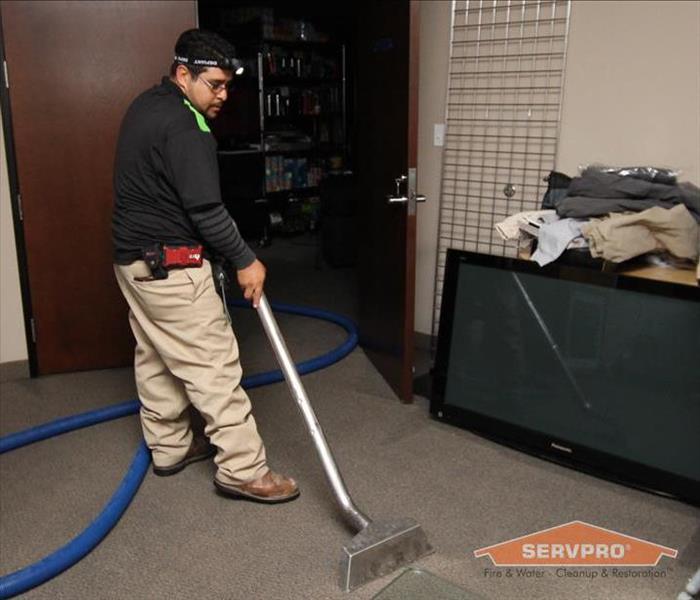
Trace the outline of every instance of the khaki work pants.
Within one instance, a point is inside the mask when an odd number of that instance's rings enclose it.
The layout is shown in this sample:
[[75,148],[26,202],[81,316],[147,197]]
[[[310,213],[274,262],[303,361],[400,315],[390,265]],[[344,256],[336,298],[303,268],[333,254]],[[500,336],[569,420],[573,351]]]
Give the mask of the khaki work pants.
[[237,485],[259,478],[267,472],[265,449],[252,414],[250,400],[240,384],[242,373],[237,342],[223,309],[223,304],[215,289],[210,262],[204,261],[203,267],[171,270],[167,279],[141,282],[134,279],[149,275],[149,269],[142,260],[128,265],[115,265],[115,273],[120,288],[130,307],[129,321],[137,343],[135,353],[135,377],[141,405],[140,417],[145,440],[152,453],[154,464],[163,467],[170,466],[183,459],[192,442],[192,430],[188,412],[190,404],[202,415],[206,424],[205,433],[217,448],[215,462],[218,467],[217,478]]

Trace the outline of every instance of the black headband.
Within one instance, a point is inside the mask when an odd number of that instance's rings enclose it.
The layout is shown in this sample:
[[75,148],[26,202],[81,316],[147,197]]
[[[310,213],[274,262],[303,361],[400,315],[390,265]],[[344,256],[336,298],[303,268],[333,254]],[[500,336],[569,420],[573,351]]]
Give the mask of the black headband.
[[224,57],[219,59],[209,58],[186,57],[175,55],[174,60],[179,63],[187,65],[190,64],[194,66],[217,67],[226,70],[230,70],[237,74],[242,73],[243,66],[240,60],[233,57]]

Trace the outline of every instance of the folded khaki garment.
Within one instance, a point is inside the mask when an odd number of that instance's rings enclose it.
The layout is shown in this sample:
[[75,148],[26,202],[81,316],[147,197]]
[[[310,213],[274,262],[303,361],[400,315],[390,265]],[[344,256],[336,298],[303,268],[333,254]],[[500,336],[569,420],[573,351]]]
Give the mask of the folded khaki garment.
[[618,263],[652,251],[665,250],[677,257],[695,260],[698,256],[698,246],[700,234],[700,228],[684,205],[677,205],[670,209],[655,207],[635,214],[615,215],[603,220],[593,220],[582,228],[582,233],[589,243],[591,255],[613,262]]

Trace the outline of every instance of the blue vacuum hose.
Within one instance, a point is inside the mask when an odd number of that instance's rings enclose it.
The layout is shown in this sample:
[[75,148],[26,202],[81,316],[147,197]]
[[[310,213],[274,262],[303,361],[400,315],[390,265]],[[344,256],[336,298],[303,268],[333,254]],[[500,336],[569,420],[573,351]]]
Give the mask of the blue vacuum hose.
[[[78,562],[99,544],[102,540],[117,523],[135,495],[147,471],[150,461],[150,452],[142,440],[126,475],[108,503],[94,521],[81,533],[56,551],[33,564],[0,578],[0,599],[9,598],[37,586],[54,577]],[[83,417],[89,417],[90,413],[83,413]]]
[[[0,578],[0,599],[10,598],[48,581],[82,559],[102,540],[117,523],[136,494],[150,463],[150,454],[144,442],[142,441],[130,466],[118,489],[98,516],[85,530],[64,546],[34,564],[4,576]],[[138,399],[60,419],[0,438],[0,454],[58,435],[121,417],[138,413],[140,406]],[[334,364],[349,354],[358,343],[357,328],[353,321],[335,313],[301,306],[271,303],[274,311],[326,320],[341,326],[349,335],[343,344],[328,353],[296,365],[300,376]],[[240,384],[247,390],[285,380],[280,369],[244,378]],[[243,301],[231,301],[228,306],[250,308],[250,304]]]

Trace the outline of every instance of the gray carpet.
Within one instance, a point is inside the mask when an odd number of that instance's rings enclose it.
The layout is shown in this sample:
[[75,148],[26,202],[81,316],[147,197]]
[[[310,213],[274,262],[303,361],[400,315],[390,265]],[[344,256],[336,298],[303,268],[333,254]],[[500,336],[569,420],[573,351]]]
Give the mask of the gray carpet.
[[[700,510],[682,503],[633,490],[533,458],[429,418],[426,399],[405,406],[399,402],[359,348],[342,362],[303,379],[354,499],[370,516],[412,516],[422,524],[437,552],[415,565],[472,593],[491,599],[618,598],[641,600],[675,597],[700,562]],[[295,475],[303,491],[297,502],[268,507],[217,496],[212,486],[213,464],[198,462],[172,478],[157,478],[149,472],[139,492],[119,524],[96,549],[77,565],[24,597],[60,599],[95,598],[329,599],[349,597],[338,590],[337,567],[341,545],[351,536],[336,511],[308,435],[284,384],[275,384],[249,393],[273,468]],[[118,485],[133,456],[140,434],[137,417],[127,417],[17,450],[0,458],[0,573],[8,573],[44,556],[81,531],[96,515]],[[557,577],[551,570],[541,579],[488,578],[483,575],[489,559],[472,557],[475,549],[576,519],[676,548],[678,560],[663,558],[657,570],[665,574],[657,579],[630,578],[614,580]],[[133,373],[126,369],[57,375],[31,380],[6,366],[0,385],[0,435],[60,417],[134,398]],[[270,264],[269,299],[311,304],[355,315],[353,270],[314,269],[313,248],[300,239],[277,243],[259,253]],[[334,325],[298,317],[282,317],[279,322],[296,361],[328,351],[345,337]],[[234,312],[246,373],[251,374],[275,366],[253,312]],[[362,587],[348,596],[369,600],[396,579],[396,573]]]

